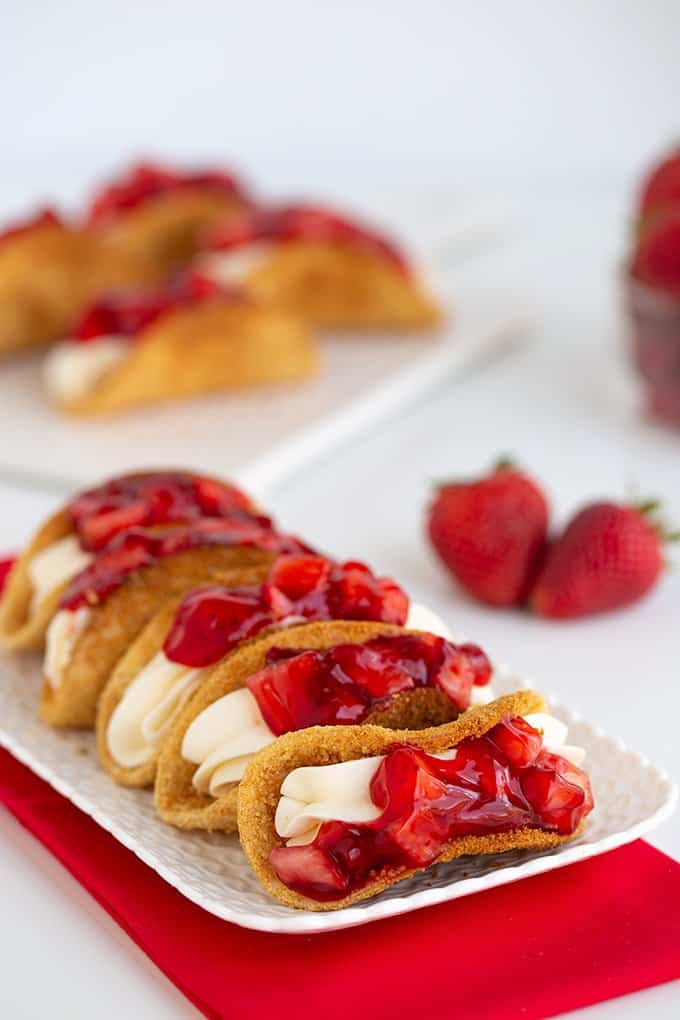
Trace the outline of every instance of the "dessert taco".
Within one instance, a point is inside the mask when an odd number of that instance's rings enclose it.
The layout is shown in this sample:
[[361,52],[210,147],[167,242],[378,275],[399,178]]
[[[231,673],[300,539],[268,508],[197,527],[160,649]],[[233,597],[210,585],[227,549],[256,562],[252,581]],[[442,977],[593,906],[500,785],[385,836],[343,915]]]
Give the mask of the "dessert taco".
[[156,267],[159,277],[167,276],[185,264],[194,253],[198,231],[218,217],[227,218],[249,206],[250,202],[242,186],[232,174],[219,170],[182,171],[175,168],[147,163],[141,163],[132,167],[100,190],[91,203],[87,218],[90,228],[109,244],[127,255],[152,263]]
[[49,208],[27,221],[0,232],[0,355],[53,342],[63,337],[71,327],[85,304],[103,289],[147,282],[154,278],[147,264],[112,248],[87,231],[68,224]]
[[254,513],[256,509],[247,496],[231,484],[185,471],[162,470],[127,474],[80,493],[44,523],[15,564],[8,579],[5,594],[0,606],[0,642],[10,649],[42,648],[46,629],[57,608],[65,587],[81,571],[120,533],[131,526],[153,526],[208,517]]
[[103,297],[86,311],[69,338],[51,349],[45,362],[44,377],[48,394],[62,411],[77,415],[93,415],[123,411],[134,406],[269,383],[277,383],[304,378],[316,371],[316,347],[308,327],[302,321],[276,309],[265,307],[207,278],[192,274],[155,290],[122,292]]
[[[200,584],[218,580],[225,572],[260,566],[264,570],[280,553],[307,551],[299,539],[277,532],[269,519],[242,512],[221,518],[203,518],[189,524],[131,528],[116,537],[67,587],[47,631],[40,715],[44,722],[61,727],[94,727],[98,698],[115,664],[164,602]],[[233,573],[227,583],[239,583]]]
[[540,694],[525,690],[466,712],[453,722],[417,732],[373,726],[315,728],[287,734],[260,752],[249,764],[238,790],[238,827],[243,848],[260,882],[271,896],[290,907],[312,910],[339,909],[374,895],[427,867],[464,855],[493,854],[519,849],[544,850],[574,838],[594,805],[589,780],[579,766],[584,756],[582,749],[566,745],[567,727],[548,713]]
[[393,728],[418,728],[448,721],[470,706],[474,685],[488,683],[492,669],[484,653],[474,645],[457,646],[443,638],[382,623],[350,621],[314,622],[268,634],[237,649],[210,675],[179,714],[166,739],[159,758],[156,785],[156,808],[161,818],[181,828],[235,830],[238,784],[254,754],[284,733],[309,727],[374,723]]
[[255,209],[207,231],[203,251],[195,263],[200,271],[228,284],[237,284],[255,299],[286,310],[319,327],[345,329],[417,330],[435,325],[441,319],[438,307],[425,291],[413,268],[395,245],[370,229],[330,211],[309,206],[290,206],[271,209]]
[[147,786],[154,782],[158,757],[173,720],[192,691],[209,677],[241,643],[277,629],[295,627],[316,620],[357,620],[402,624],[414,613],[403,590],[389,578],[376,577],[365,565],[356,562],[336,563],[324,557],[308,555],[279,555],[263,582],[229,588],[225,582],[196,588],[159,610],[116,666],[101,696],[97,716],[97,734],[100,759],[115,781],[130,786]]

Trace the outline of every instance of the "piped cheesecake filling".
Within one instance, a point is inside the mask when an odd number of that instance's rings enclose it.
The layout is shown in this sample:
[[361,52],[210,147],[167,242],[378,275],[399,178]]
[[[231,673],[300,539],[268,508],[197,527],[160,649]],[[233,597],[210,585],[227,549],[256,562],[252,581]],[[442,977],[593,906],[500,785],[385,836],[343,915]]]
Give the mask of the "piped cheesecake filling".
[[182,745],[182,757],[198,766],[192,781],[197,792],[218,798],[232,782],[240,781],[252,756],[281,734],[315,725],[337,725],[361,723],[375,707],[387,704],[395,694],[424,687],[439,688],[460,711],[469,707],[475,684],[488,684],[492,669],[483,652],[473,645],[457,646],[433,634],[381,636],[361,644],[340,644],[324,652],[271,648],[267,656],[268,666],[248,679],[246,688],[228,693],[203,710],[188,727]]
[[[206,236],[205,250],[210,253],[218,253],[223,257],[213,262],[215,278],[231,282],[241,282],[255,269],[264,263],[275,246],[297,241],[347,245],[384,259],[405,275],[410,274],[410,268],[404,255],[395,243],[368,227],[328,209],[311,206],[291,206],[264,209],[256,208],[215,227]],[[202,270],[211,269],[204,255],[199,263]],[[233,259],[233,271],[229,269],[229,260]]]
[[[319,556],[283,556],[276,559],[264,584],[233,589],[209,585],[189,592],[179,605],[162,649],[128,686],[112,716],[106,737],[112,757],[123,767],[135,766],[150,758],[162,734],[153,722],[161,712],[166,729],[196,686],[196,677],[202,677],[239,643],[274,625],[282,627],[313,620],[358,619],[403,624],[408,606],[407,596],[392,579],[376,577],[361,563],[335,563]],[[233,739],[235,731],[228,722],[212,737],[213,747],[200,753],[199,764],[218,746]],[[243,734],[253,753],[262,746],[260,732],[253,737]],[[237,713],[238,698],[226,696]],[[266,744],[275,738],[267,728]]]
[[520,717],[507,717],[482,737],[468,738],[442,755],[428,754],[412,744],[398,745],[383,756],[323,766],[297,768],[284,779],[275,818],[276,833],[287,843],[272,850],[269,859],[279,880],[293,891],[322,903],[341,899],[377,879],[383,872],[431,866],[455,837],[501,834],[523,829],[534,829],[566,836],[573,834],[594,805],[588,777],[578,766],[584,758],[583,749],[566,747],[567,727],[543,713]]
[[134,768],[145,764],[152,756],[156,747],[178,714],[206,675],[203,670],[191,669],[170,661],[160,652],[150,661],[127,689],[111,715],[107,729],[106,738],[110,753],[118,764],[126,768]]

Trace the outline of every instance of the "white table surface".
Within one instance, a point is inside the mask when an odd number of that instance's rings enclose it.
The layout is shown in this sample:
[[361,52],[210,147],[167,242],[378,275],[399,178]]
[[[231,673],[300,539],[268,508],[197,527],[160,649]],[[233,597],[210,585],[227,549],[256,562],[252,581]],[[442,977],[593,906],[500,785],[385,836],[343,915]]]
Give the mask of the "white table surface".
[[[614,269],[621,247],[623,195],[610,185],[577,193],[515,191],[507,201],[514,225],[500,249],[469,262],[460,274],[533,290],[543,321],[529,345],[461,381],[446,382],[370,434],[266,495],[280,521],[336,555],[363,558],[402,581],[415,599],[426,601],[498,659],[508,662],[680,777],[680,639],[677,632],[680,572],[670,570],[652,596],[630,610],[580,622],[553,625],[518,613],[485,610],[471,603],[449,583],[422,541],[423,511],[433,481],[478,472],[506,451],[537,474],[549,488],[558,520],[589,499],[625,495],[636,485],[641,495],[663,496],[670,520],[680,523],[680,436],[643,422],[636,412],[636,391],[622,357]],[[173,1020],[198,1015],[55,860],[6,813],[0,813],[0,894],[2,898],[0,1016],[13,1020],[139,1017]],[[58,499],[57,495],[22,489],[0,482],[3,509],[0,547],[18,546]],[[677,1017],[680,1007],[680,982],[590,1008],[590,1016],[603,1020],[648,1014],[661,1018]],[[650,837],[650,842],[680,859],[680,816],[676,816]],[[22,444],[3,422],[0,443]]]

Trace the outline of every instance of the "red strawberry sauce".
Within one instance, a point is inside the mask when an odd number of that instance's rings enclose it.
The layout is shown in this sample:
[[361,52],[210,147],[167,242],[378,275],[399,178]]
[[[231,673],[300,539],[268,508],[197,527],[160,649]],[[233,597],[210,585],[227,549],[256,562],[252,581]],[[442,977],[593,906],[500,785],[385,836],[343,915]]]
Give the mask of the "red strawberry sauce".
[[297,618],[300,622],[331,619],[375,621],[401,625],[405,622],[408,610],[408,597],[392,579],[374,576],[367,566],[357,562],[335,563],[322,557],[301,555],[282,555],[276,561],[263,585],[231,589],[220,586],[209,586],[195,589],[187,594],[178,608],[163,648],[165,655],[171,660],[193,668],[201,668],[216,662],[242,640],[249,638],[287,618]]
[[63,222],[57,213],[52,208],[46,208],[37,212],[35,215],[28,219],[10,226],[3,231],[0,231],[0,244],[5,241],[13,239],[29,233],[35,229],[47,226],[62,226]]
[[90,224],[114,219],[123,213],[142,204],[148,200],[165,194],[189,189],[193,190],[200,189],[227,196],[231,196],[240,201],[246,201],[245,193],[235,177],[228,173],[217,171],[202,171],[185,172],[155,164],[142,162],[132,167],[120,177],[102,189],[94,198],[88,216]]
[[189,273],[163,287],[106,294],[88,307],[76,324],[72,334],[73,338],[81,343],[93,341],[102,336],[116,336],[134,340],[148,327],[169,313],[183,307],[190,307],[216,297],[234,300],[241,297],[235,288],[229,288],[197,273]]
[[251,504],[247,496],[233,485],[186,472],[162,471],[153,473],[125,475],[80,493],[66,508],[83,549],[100,552],[117,534],[131,527],[193,522],[203,517],[218,518],[251,512]]
[[293,241],[327,242],[352,245],[365,251],[385,258],[406,274],[410,271],[405,256],[393,242],[367,227],[350,220],[333,211],[312,206],[291,205],[274,208],[253,209],[226,223],[210,229],[206,236],[206,249],[216,251],[226,251],[259,241],[282,243]]
[[483,737],[462,741],[451,760],[441,760],[411,745],[398,745],[388,752],[374,774],[370,788],[371,801],[383,812],[374,822],[358,824],[326,821],[311,844],[303,846],[274,848],[269,856],[278,878],[293,891],[318,901],[335,901],[366,885],[385,870],[421,868],[434,863],[452,839],[533,828],[565,835],[573,833],[594,805],[587,775],[568,761],[543,749],[541,735],[522,719],[507,717]]
[[128,574],[169,556],[197,547],[242,545],[274,553],[296,553],[310,551],[298,538],[276,532],[269,518],[256,516],[245,512],[237,512],[233,515],[220,518],[204,517],[183,526],[172,526],[159,532],[141,527],[132,527],[116,536],[93,561],[72,580],[60,602],[60,608],[74,611],[82,606],[98,604],[120,585]]
[[481,649],[473,645],[456,646],[443,638],[430,634],[399,634],[378,637],[363,643],[338,645],[325,651],[297,649],[272,648],[267,655],[265,668],[247,679],[247,687],[253,695],[268,726],[276,735],[317,725],[360,724],[372,710],[399,693],[425,687],[439,688],[460,711],[469,707],[472,686],[488,684],[491,674],[491,665]]

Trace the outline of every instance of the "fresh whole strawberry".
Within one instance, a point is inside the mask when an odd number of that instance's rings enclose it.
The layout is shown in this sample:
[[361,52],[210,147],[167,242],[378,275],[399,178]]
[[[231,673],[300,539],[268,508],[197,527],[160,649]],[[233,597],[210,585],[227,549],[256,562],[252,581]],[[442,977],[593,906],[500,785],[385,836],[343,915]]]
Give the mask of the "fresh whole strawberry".
[[643,184],[639,202],[639,212],[643,222],[663,211],[674,204],[680,204],[680,146],[676,146],[672,152],[653,168]]
[[535,483],[522,472],[502,461],[491,474],[478,480],[448,483],[440,487],[429,509],[427,528],[433,546],[449,570],[462,586],[481,602],[494,606],[510,606],[519,604],[526,598],[545,548],[548,520],[548,506],[544,495]]
[[557,618],[578,617],[621,607],[636,601],[653,587],[663,566],[662,547],[664,540],[676,536],[665,536],[651,513],[657,504],[649,504],[638,507],[601,502],[588,506],[577,513],[551,547],[530,596],[531,609],[543,616]]
[[664,292],[676,298],[680,298],[680,203],[667,213],[660,216],[651,223],[639,240],[632,262],[631,271],[633,277],[653,288]]

